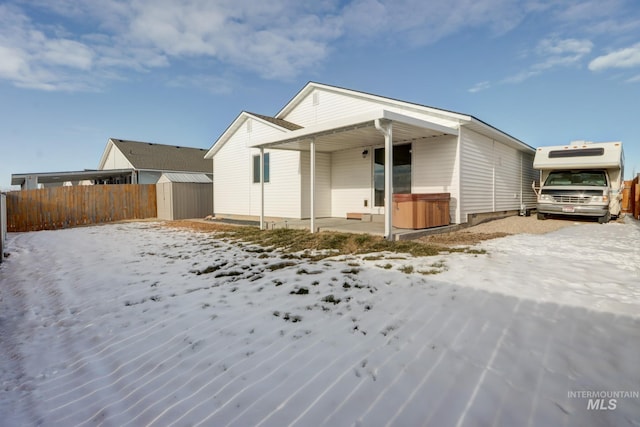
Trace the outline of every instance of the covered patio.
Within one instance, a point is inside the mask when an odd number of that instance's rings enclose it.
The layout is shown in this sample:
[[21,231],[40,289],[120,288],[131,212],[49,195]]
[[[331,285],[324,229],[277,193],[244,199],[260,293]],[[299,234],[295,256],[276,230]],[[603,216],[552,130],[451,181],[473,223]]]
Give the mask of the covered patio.
[[[406,230],[393,227],[393,212],[392,205],[394,166],[393,147],[396,145],[420,142],[444,136],[459,136],[458,129],[447,125],[445,120],[439,123],[388,110],[382,109],[289,132],[280,138],[253,142],[250,146],[260,150],[260,170],[264,170],[264,149],[309,152],[309,219],[287,221],[309,228],[311,232],[332,229],[340,232],[345,225],[350,231],[359,230],[373,234],[381,234],[389,240],[395,240],[396,237],[418,232],[429,233],[424,230]],[[332,153],[350,149],[363,148],[363,157],[369,154],[367,148],[380,145],[384,150],[384,188],[383,223],[348,220],[340,218],[318,218],[317,153]],[[265,219],[264,178],[260,173],[260,228],[265,229],[269,226]],[[331,182],[330,192],[337,186],[350,184]],[[373,176],[371,176],[371,191],[373,192]]]

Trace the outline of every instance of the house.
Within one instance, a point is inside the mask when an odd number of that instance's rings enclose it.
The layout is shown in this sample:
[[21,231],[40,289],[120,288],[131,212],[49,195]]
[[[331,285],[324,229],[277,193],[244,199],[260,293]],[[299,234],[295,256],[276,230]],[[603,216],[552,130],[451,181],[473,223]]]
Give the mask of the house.
[[190,173],[207,174],[211,179],[211,162],[204,159],[205,149],[158,144],[154,143],[125,140],[110,138],[101,157],[98,169],[103,170],[132,169],[133,173],[122,182],[113,182],[121,183],[156,184],[164,172],[175,173]]
[[80,171],[60,171],[56,172],[24,173],[12,174],[11,185],[19,185],[22,190],[29,190],[41,188],[81,185],[106,184],[131,182],[135,180],[135,171],[130,168],[125,169],[93,170],[87,169]]
[[309,219],[313,232],[315,219],[323,217],[346,217],[353,212],[383,219],[385,236],[392,239],[393,231],[392,195],[407,193],[449,193],[449,223],[461,224],[498,212],[518,212],[523,206],[534,207],[536,200],[530,184],[538,177],[532,166],[535,150],[523,142],[472,116],[348,89],[310,82],[273,117],[242,111],[207,152],[205,158],[213,160],[215,214],[229,217],[238,216],[259,218],[264,229],[265,217]]
[[11,185],[20,185],[22,190],[36,189],[40,187],[54,187],[66,185],[124,184],[130,183],[149,184],[156,184],[164,172],[175,173],[188,173],[205,174],[211,179],[211,162],[204,159],[205,149],[167,145],[110,138],[101,157],[98,170],[88,169],[80,171],[72,171],[12,174]]

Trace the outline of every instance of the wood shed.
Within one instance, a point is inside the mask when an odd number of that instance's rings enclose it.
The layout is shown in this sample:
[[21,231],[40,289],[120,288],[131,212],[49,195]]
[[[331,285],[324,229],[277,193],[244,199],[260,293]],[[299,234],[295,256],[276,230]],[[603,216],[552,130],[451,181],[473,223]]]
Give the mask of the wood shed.
[[213,184],[211,179],[205,174],[175,173],[163,173],[156,185],[157,189],[157,215],[159,219],[174,220],[192,218],[202,218],[213,213]]

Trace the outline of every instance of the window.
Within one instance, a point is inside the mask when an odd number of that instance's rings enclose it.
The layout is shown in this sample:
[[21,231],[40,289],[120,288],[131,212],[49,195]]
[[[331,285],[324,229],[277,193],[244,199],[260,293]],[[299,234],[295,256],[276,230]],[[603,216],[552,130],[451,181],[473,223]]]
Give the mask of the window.
[[596,170],[583,170],[581,171],[554,171],[550,173],[545,183],[546,186],[607,186],[607,179],[604,171]]
[[[260,155],[253,155],[253,183],[260,183]],[[269,153],[264,153],[263,157],[264,161],[264,171],[263,178],[265,183],[269,183],[270,171],[270,164],[269,160],[270,158]]]
[[600,156],[604,155],[604,148],[599,147],[597,148],[575,149],[567,150],[558,150],[550,151],[548,155],[549,158],[556,158],[579,157]]

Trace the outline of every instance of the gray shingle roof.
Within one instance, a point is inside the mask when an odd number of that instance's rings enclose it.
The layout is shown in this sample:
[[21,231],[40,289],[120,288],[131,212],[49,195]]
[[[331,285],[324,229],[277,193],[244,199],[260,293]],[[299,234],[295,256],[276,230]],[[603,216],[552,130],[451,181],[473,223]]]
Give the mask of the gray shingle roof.
[[303,128],[303,127],[291,122],[281,119],[263,115],[249,112],[247,113],[266,121],[275,124],[288,130],[297,130]]
[[201,172],[208,173],[212,173],[212,164],[210,160],[205,160],[204,156],[207,150],[198,148],[175,146],[143,142],[123,140],[112,138],[114,144],[130,162],[135,169],[147,169],[152,170],[175,171]]

